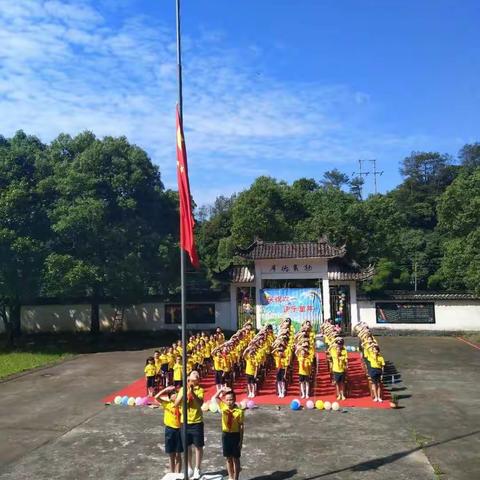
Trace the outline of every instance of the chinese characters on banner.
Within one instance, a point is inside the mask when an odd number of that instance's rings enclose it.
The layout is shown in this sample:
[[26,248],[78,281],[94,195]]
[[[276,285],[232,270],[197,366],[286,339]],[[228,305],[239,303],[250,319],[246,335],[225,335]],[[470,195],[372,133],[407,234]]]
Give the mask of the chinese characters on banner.
[[322,322],[322,299],[320,289],[304,288],[290,288],[288,289],[264,289],[260,291],[261,306],[260,307],[260,322],[262,326],[269,324],[273,325],[275,331],[277,331],[278,325],[287,317],[291,318],[297,332],[304,321],[309,320],[317,332],[318,327]]

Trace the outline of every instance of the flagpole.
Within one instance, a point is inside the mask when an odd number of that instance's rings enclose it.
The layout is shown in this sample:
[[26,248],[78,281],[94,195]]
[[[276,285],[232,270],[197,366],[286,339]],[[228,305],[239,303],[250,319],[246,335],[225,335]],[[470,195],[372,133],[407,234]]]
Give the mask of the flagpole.
[[[182,436],[184,451],[183,474],[185,480],[188,480],[188,457],[187,434],[188,413],[187,392],[187,350],[186,327],[186,300],[185,277],[185,250],[180,246],[181,283],[181,329],[182,351],[182,380],[183,392],[182,407],[183,413]],[[182,81],[181,46],[181,31],[180,24],[181,20],[180,13],[180,0],[176,0],[176,29],[177,51],[177,67],[178,89],[178,105],[183,131],[183,104]]]

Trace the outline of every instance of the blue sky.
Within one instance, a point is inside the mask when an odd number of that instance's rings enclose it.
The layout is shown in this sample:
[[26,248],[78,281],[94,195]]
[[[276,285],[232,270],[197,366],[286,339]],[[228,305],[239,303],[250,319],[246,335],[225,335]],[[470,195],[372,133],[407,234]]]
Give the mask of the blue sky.
[[[184,70],[184,115],[192,191],[197,204],[213,201],[216,196],[246,189],[257,175],[267,174],[289,181],[304,176],[320,179],[325,171],[336,167],[349,174],[358,170],[358,159],[377,159],[379,169],[385,172],[379,181],[381,192],[392,188],[401,180],[398,172],[399,162],[413,150],[432,150],[455,155],[463,144],[480,140],[478,113],[480,109],[480,62],[478,32],[480,21],[480,2],[473,0],[358,1],[318,0],[183,0]],[[8,137],[20,128],[48,142],[62,132],[74,134],[87,129],[98,135],[124,135],[146,150],[160,168],[165,185],[176,189],[174,115],[176,96],[175,17],[174,0],[2,0],[0,11],[0,133]],[[366,191],[372,191],[373,181],[368,177]]]

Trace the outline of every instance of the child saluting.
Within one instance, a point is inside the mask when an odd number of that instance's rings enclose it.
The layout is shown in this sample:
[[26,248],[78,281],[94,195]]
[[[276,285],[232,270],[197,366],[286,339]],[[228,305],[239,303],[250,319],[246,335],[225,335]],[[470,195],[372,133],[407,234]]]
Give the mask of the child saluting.
[[236,396],[234,392],[229,387],[223,387],[211,399],[219,401],[219,408],[222,414],[222,439],[223,455],[226,459],[226,463],[229,480],[238,480],[240,471],[240,461],[244,430],[244,411],[235,404]]
[[165,442],[165,451],[169,456],[170,472],[175,473],[181,473],[182,469],[182,463],[181,454],[183,451],[183,447],[181,435],[181,416],[179,407],[175,406],[176,392],[175,386],[168,386],[162,390],[154,397],[157,402],[160,403],[164,410]]

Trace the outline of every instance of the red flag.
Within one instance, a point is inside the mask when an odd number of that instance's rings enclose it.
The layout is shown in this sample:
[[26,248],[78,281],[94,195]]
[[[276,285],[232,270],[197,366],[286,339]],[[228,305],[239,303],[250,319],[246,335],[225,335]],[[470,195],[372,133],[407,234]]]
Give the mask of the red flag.
[[177,104],[176,121],[176,130],[177,168],[177,174],[179,198],[180,216],[180,247],[188,253],[191,263],[195,268],[199,268],[199,261],[195,247],[193,230],[194,224],[194,220],[192,212],[191,200],[188,176],[187,161],[187,157],[183,131],[183,125],[178,106]]

